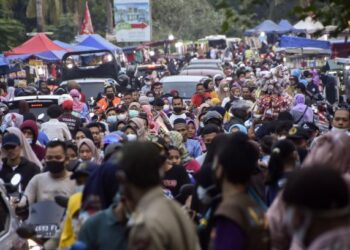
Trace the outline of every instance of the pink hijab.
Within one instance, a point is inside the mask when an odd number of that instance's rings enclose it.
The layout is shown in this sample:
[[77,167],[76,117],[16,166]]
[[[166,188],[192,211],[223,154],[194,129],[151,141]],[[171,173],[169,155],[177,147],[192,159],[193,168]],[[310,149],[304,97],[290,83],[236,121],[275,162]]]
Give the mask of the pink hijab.
[[73,111],[80,112],[83,110],[85,104],[84,103],[80,101],[81,97],[81,96],[78,90],[76,89],[72,89],[69,94],[70,94],[70,95],[73,99]]
[[307,156],[303,163],[303,167],[306,167],[314,165],[325,165],[330,167],[338,171],[342,174],[350,174],[350,155],[348,151],[350,147],[350,137],[344,132],[329,132],[324,135],[316,139],[316,143]]

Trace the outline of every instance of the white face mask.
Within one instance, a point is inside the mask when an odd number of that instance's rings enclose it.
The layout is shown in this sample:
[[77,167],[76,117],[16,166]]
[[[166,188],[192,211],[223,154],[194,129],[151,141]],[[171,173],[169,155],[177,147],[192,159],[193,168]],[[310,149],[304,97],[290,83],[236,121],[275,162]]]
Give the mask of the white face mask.
[[33,141],[33,139],[31,138],[26,138],[26,141],[31,145]]
[[346,128],[340,128],[332,127],[331,131],[334,132],[348,132],[348,129]]
[[144,81],[147,86],[150,86],[151,85],[151,81],[145,81],[147,80]]
[[224,87],[223,89],[226,93],[227,91],[228,93],[229,89],[228,87]]
[[169,111],[170,109],[170,105],[165,104],[163,107],[164,112],[165,111]]
[[137,139],[137,135],[135,134],[129,134],[127,135],[128,141],[136,141]]
[[81,192],[83,192],[84,188],[84,185],[77,185],[75,189],[75,191],[76,193]]
[[119,121],[125,121],[127,117],[127,115],[125,114],[121,114],[117,115],[118,122]]

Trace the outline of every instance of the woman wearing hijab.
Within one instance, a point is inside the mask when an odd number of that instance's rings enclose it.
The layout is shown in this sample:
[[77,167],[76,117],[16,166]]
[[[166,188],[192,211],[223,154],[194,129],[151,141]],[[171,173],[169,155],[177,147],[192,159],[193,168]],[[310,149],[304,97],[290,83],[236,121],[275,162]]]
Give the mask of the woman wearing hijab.
[[17,113],[9,113],[5,115],[2,121],[1,130],[4,132],[7,128],[12,127],[14,127],[19,128],[23,122],[23,116]]
[[27,142],[30,144],[32,149],[40,161],[41,161],[44,159],[45,155],[45,148],[38,144],[37,141],[39,132],[38,127],[35,121],[29,120],[25,120],[27,121],[24,121],[20,128],[22,132],[26,138]]
[[175,131],[170,131],[168,134],[170,141],[170,145],[174,146],[179,149],[179,150],[181,154],[181,164],[185,167],[187,171],[196,173],[197,172],[200,170],[200,166],[199,163],[190,156],[188,151],[184,143],[183,142],[183,138],[181,134],[179,132]]
[[[348,152],[350,145],[350,138],[345,132],[330,132],[320,137],[305,159],[302,165],[302,168],[308,167],[319,166],[329,167],[337,171],[338,173],[342,174],[349,187],[350,185],[350,155]],[[281,192],[267,211],[267,217],[272,239],[271,237],[273,249],[299,249],[296,242],[293,241],[288,235],[288,227],[284,222],[287,215],[286,206],[281,197]]]
[[144,120],[141,118],[136,117],[131,119],[130,119],[128,124],[134,128],[137,132],[138,140],[145,140],[147,138],[148,134],[147,126],[145,124],[145,120]]
[[229,84],[226,80],[222,80],[219,85],[219,87],[217,92],[218,98],[221,100],[219,101],[223,101],[226,97],[230,97],[230,93]]
[[41,163],[40,161],[32,149],[26,138],[23,134],[21,130],[15,127],[10,127],[5,130],[16,135],[20,140],[20,142],[22,146],[22,156],[26,158],[28,160],[34,163],[42,169],[43,168]]
[[302,94],[296,94],[294,98],[294,106],[291,110],[290,113],[292,114],[294,121],[295,124],[300,125],[307,122],[313,122],[314,118],[313,115],[313,110],[305,104],[305,96]]
[[87,121],[91,120],[90,119],[89,114],[89,110],[86,104],[82,102],[81,101],[81,95],[77,89],[72,89],[69,94],[73,99],[73,115],[84,119]]
[[78,144],[78,149],[79,159],[84,162],[93,162],[98,164],[102,161],[100,161],[100,157],[97,149],[93,141],[87,138],[83,138],[85,139],[81,139]]

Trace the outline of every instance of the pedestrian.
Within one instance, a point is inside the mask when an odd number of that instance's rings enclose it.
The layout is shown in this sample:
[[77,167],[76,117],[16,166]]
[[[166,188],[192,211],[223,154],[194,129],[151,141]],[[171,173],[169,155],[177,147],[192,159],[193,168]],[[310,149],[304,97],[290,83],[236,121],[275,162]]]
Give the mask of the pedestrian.
[[37,123],[31,120],[27,120],[23,122],[20,128],[29,145],[30,145],[33,151],[36,155],[40,162],[41,161],[44,159],[45,153],[45,148],[40,145],[37,143],[38,137],[38,132],[39,134]]
[[73,138],[77,132],[78,128],[82,126],[80,117],[78,117],[72,114],[73,110],[73,106],[74,104],[72,100],[65,100],[62,104],[62,108],[63,112],[58,119],[59,121],[64,123],[67,125],[72,136]]
[[291,113],[293,117],[294,121],[295,124],[300,125],[306,122],[313,122],[314,120],[313,114],[313,110],[305,104],[305,96],[302,94],[298,94],[294,96],[294,106],[291,110]]
[[57,105],[53,104],[47,110],[47,114],[50,118],[49,121],[45,122],[46,123],[41,124],[41,131],[42,131],[47,135],[50,140],[57,139],[61,140],[62,141],[71,140],[72,138],[69,130],[67,125],[64,123],[59,121],[58,119],[62,113],[62,109]]
[[98,164],[101,162],[100,156],[98,150],[94,144],[95,143],[91,140],[87,138],[85,138],[80,140],[77,146],[78,146],[79,161],[80,160],[84,162],[92,162]]
[[84,122],[86,122],[90,121],[89,112],[88,106],[82,101],[82,97],[80,93],[77,89],[71,89],[69,93],[70,95],[73,99],[73,110],[72,114],[78,117],[79,118],[84,120]]
[[[159,185],[160,179],[159,171],[166,159],[165,157],[160,155],[160,149],[154,144],[150,142],[134,142],[124,146],[120,162],[121,168],[117,173],[118,178],[123,186],[126,200],[125,205],[132,209],[133,213],[132,212],[130,224],[131,229],[128,241],[128,249],[137,249],[142,243],[142,249],[164,250],[193,249],[199,249],[198,239],[193,225],[191,221],[178,204],[164,197],[163,192]],[[157,228],[162,228],[162,230],[154,230]],[[147,242],[146,246],[143,242]]]

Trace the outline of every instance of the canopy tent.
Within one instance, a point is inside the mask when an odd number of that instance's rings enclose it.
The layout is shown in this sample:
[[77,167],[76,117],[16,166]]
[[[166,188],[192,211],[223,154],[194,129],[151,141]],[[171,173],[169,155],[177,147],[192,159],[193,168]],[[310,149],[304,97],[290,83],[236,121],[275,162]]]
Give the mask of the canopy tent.
[[308,33],[314,33],[317,31],[325,29],[322,23],[318,21],[314,21],[311,17],[308,17],[304,19],[306,20],[301,20],[293,26],[295,27],[293,28],[300,30],[304,30]]
[[281,34],[289,32],[290,31],[286,28],[282,27],[278,25],[274,22],[270,20],[266,20],[254,28],[246,31],[245,33],[248,34],[257,34],[262,32],[269,33],[277,33]]
[[283,19],[277,24],[282,28],[288,30],[290,32],[303,32],[304,30],[297,29],[293,27],[293,26],[288,20],[284,19]]
[[0,75],[1,75],[5,74],[9,72],[9,66],[7,61],[4,55],[2,54],[0,54]]
[[97,50],[96,48],[92,47],[85,46],[73,44],[70,44],[57,40],[52,41],[59,46],[64,48],[72,52],[80,51],[84,51]]
[[79,36],[76,40],[77,41],[77,45],[81,46],[85,46],[95,48],[101,50],[108,50],[112,52],[118,53],[122,53],[122,49],[119,47],[111,43],[99,35],[97,34],[93,34],[91,35],[83,35]]
[[0,67],[7,66],[8,64],[8,63],[4,55],[2,54],[0,54]]
[[66,51],[66,49],[56,44],[52,41],[43,33],[38,33],[27,41],[21,45],[9,51],[5,52],[6,57],[7,56],[14,55],[18,55],[31,54],[33,55],[37,53],[50,51],[57,50],[62,50]]
[[317,48],[329,50],[331,47],[330,42],[326,41],[312,39],[308,39],[304,38],[287,36],[282,36],[280,40],[279,48]]

